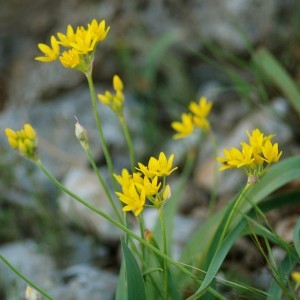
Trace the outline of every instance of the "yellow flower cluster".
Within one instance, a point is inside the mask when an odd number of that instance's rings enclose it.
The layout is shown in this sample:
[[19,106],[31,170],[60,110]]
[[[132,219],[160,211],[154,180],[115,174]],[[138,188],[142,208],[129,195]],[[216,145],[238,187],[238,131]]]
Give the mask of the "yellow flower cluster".
[[282,151],[278,152],[278,143],[272,144],[271,139],[275,136],[273,135],[266,136],[258,129],[254,129],[251,134],[248,131],[247,133],[249,140],[249,144],[245,143],[246,142],[241,143],[242,149],[232,148],[229,150],[224,149],[224,153],[225,157],[218,157],[217,160],[224,165],[220,169],[220,171],[225,170],[231,168],[239,168],[243,170],[248,176],[251,175],[258,176],[262,175],[271,164],[278,162],[278,161],[282,154]]
[[190,113],[183,113],[181,117],[181,122],[176,121],[171,123],[172,128],[177,132],[173,137],[175,139],[183,138],[189,136],[193,132],[196,127],[200,128],[206,131],[210,129],[210,124],[207,118],[209,114],[212,107],[212,102],[208,101],[205,97],[201,97],[198,103],[193,101],[189,103],[189,107]]
[[122,81],[118,75],[114,75],[113,80],[113,85],[115,92],[114,94],[108,91],[105,92],[105,94],[99,94],[97,95],[99,100],[100,101],[105,105],[109,106],[117,115],[121,117],[123,115],[124,99],[123,89],[123,85]]
[[30,124],[25,124],[22,130],[16,131],[13,130],[8,128],[5,129],[5,133],[8,139],[8,141],[11,147],[19,151],[20,154],[32,160],[37,160],[37,136],[35,131]]
[[[167,159],[164,153],[160,152],[158,159],[152,157],[150,158],[147,166],[143,165],[142,163],[138,163],[137,172],[130,174],[127,169],[123,169],[121,175],[113,174],[122,188],[122,192],[116,192],[117,196],[119,197],[120,201],[124,203],[123,211],[133,211],[136,217],[141,213],[145,205],[147,198],[150,202],[152,207],[159,208],[169,199],[171,195],[170,186],[166,184],[166,176],[169,176],[178,167],[172,168],[174,153]],[[160,181],[161,176],[163,180]]]
[[[59,59],[63,66],[67,68],[74,68],[79,70],[85,72],[90,68],[93,60],[94,54],[97,44],[105,39],[109,29],[105,24],[103,19],[99,24],[94,18],[85,28],[82,26],[77,26],[76,32],[71,25],[68,25],[66,34],[57,32],[57,39],[53,34],[50,40],[51,46],[41,43],[38,44],[38,48],[45,55],[36,57],[35,59],[42,62],[50,62]],[[65,50],[61,52],[61,48],[62,46]]]

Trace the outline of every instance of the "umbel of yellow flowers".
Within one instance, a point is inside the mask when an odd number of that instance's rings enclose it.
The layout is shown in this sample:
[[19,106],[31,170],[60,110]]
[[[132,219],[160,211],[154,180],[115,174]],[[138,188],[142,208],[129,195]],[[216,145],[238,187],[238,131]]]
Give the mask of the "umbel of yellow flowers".
[[38,47],[43,54],[43,56],[36,57],[35,59],[42,62],[51,62],[58,59],[64,67],[77,69],[83,72],[87,72],[91,66],[96,48],[97,44],[105,39],[110,28],[111,27],[106,27],[104,19],[99,23],[94,19],[85,27],[79,25],[75,31],[71,25],[68,25],[66,33],[58,32],[56,38],[53,34],[50,39],[50,46],[39,42]]
[[171,123],[172,128],[177,132],[173,137],[175,139],[184,138],[188,136],[193,132],[195,128],[199,128],[205,131],[210,130],[210,124],[207,118],[211,110],[212,106],[212,102],[208,101],[205,97],[201,97],[198,103],[192,100],[189,105],[189,113],[183,113],[181,116],[181,122],[177,121]]
[[22,129],[18,131],[15,131],[9,128],[5,128],[5,133],[7,137],[9,143],[11,147],[15,149],[22,155],[34,161],[38,160],[37,149],[37,136],[35,131],[30,124],[26,123]]
[[243,142],[241,144],[241,150],[233,147],[230,150],[224,149],[224,153],[225,157],[218,157],[217,159],[223,166],[219,169],[220,171],[232,168],[236,168],[240,169],[244,171],[248,177],[254,176],[257,178],[265,173],[266,171],[272,163],[277,163],[282,154],[282,151],[279,152],[278,147],[278,143],[272,144],[271,140],[275,135],[270,135],[266,136],[258,129],[254,129],[251,134],[248,131],[247,134],[249,139],[249,143]]
[[166,177],[170,175],[177,167],[172,168],[173,158],[174,160],[174,153],[167,159],[164,153],[160,152],[158,160],[154,157],[150,158],[147,167],[141,163],[138,163],[137,172],[130,174],[127,169],[123,169],[121,175],[114,174],[115,178],[121,186],[123,192],[116,192],[117,196],[119,197],[120,201],[124,203],[123,211],[132,211],[137,217],[143,210],[148,198],[151,207],[159,208],[163,206],[166,201],[170,198],[171,194],[170,186],[166,184]]

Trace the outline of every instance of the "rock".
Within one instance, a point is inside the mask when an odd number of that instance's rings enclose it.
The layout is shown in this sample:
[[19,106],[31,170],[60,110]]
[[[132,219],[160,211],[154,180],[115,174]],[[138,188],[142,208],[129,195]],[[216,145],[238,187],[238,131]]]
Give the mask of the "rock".
[[[15,242],[3,245],[0,248],[0,253],[11,265],[44,290],[48,292],[52,287],[58,283],[57,277],[55,271],[55,264],[53,259],[46,254],[41,253],[39,246],[33,240],[27,240],[25,241]],[[19,277],[2,262],[0,264],[0,284],[7,294],[6,300],[18,299],[23,299],[26,287],[27,286],[25,281]]]
[[61,272],[62,277],[65,283],[57,286],[51,290],[54,299],[73,300],[110,300],[114,298],[114,296],[118,278],[118,276],[112,273],[106,271],[100,270],[88,265],[76,265],[66,269]]
[[217,42],[224,49],[231,51],[244,51],[248,49],[246,40],[252,45],[262,41],[274,30],[275,23],[274,17],[278,7],[274,1],[270,0],[258,3],[254,0],[249,1],[237,0],[216,0],[212,1],[193,2],[184,9],[189,12],[189,27],[194,28],[195,34],[202,37]]
[[[122,233],[117,227],[102,217],[68,195],[62,193],[58,200],[59,209],[69,223],[75,224],[87,232],[92,232],[100,239],[109,242],[118,242]],[[112,217],[115,217],[113,210],[107,197],[95,174],[91,170],[80,168],[82,169],[77,168],[69,171],[63,181],[63,185],[68,189],[83,199],[83,200]],[[102,175],[106,183],[110,181]],[[112,194],[114,199],[116,198],[112,192]],[[116,204],[118,206],[117,201]]]

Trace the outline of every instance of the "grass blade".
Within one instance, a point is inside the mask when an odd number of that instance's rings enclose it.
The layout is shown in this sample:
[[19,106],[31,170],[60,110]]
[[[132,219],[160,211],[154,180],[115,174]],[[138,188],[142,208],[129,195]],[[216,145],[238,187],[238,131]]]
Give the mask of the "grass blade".
[[253,59],[258,68],[263,72],[266,77],[272,81],[272,83],[280,89],[285,97],[289,100],[290,103],[299,114],[300,112],[300,95],[299,88],[283,67],[279,62],[267,49],[261,48],[254,54]]
[[126,269],[127,287],[127,299],[147,299],[146,295],[145,286],[142,274],[140,269],[137,263],[135,258],[128,247],[126,243],[122,240],[121,243],[122,248],[125,262]]

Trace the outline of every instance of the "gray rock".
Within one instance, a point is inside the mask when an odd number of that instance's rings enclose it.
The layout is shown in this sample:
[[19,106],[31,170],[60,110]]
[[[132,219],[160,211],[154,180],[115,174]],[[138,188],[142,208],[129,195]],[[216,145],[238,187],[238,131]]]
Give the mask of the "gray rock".
[[[68,195],[63,194],[58,198],[58,203],[60,210],[65,217],[67,221],[76,225],[89,232],[93,232],[99,239],[112,242],[119,241],[122,232],[114,225],[102,217]],[[71,191],[93,206],[112,217],[115,217],[113,210],[106,195],[95,174],[91,170],[77,168],[69,171],[62,183]],[[105,176],[104,178],[105,182],[109,182]],[[115,203],[118,207],[118,202]],[[112,194],[114,199],[116,197]]]
[[51,292],[55,299],[74,300],[111,300],[113,299],[117,283],[118,277],[114,274],[106,271],[100,270],[88,265],[76,265],[66,269],[61,272],[62,277],[66,283],[66,284],[58,286],[51,290]]
[[[46,254],[43,254],[36,243],[30,240],[15,242],[3,245],[0,248],[0,254],[15,268],[27,277],[34,283],[46,291],[49,291],[52,287],[58,283],[57,277],[55,274],[55,265],[53,259]],[[22,299],[27,285],[24,280],[19,277],[13,272],[2,262],[0,264],[0,285],[3,287],[7,294],[7,300],[18,299]]]

